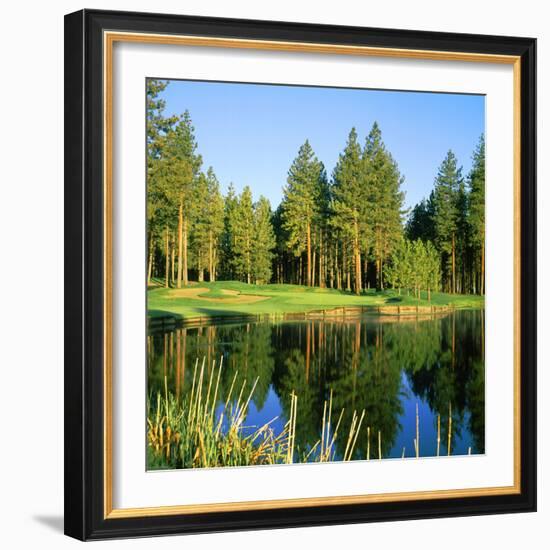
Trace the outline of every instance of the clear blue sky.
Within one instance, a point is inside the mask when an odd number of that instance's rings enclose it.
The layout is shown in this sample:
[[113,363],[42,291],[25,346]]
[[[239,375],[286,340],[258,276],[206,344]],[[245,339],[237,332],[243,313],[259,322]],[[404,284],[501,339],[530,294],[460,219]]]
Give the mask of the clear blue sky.
[[396,161],[404,177],[405,205],[411,207],[429,194],[439,165],[449,149],[453,150],[466,175],[470,169],[472,153],[485,127],[485,100],[484,96],[411,92],[206,82],[171,81],[161,96],[166,100],[166,114],[179,114],[188,109],[194,124],[199,153],[203,156],[204,168],[212,166],[219,180],[224,194],[231,181],[239,193],[246,184],[251,187],[255,200],[262,194],[269,199],[274,210],[280,202],[288,169],[300,146],[307,138],[330,176],[351,128],[356,127],[362,145],[374,121],[380,125],[384,142]]

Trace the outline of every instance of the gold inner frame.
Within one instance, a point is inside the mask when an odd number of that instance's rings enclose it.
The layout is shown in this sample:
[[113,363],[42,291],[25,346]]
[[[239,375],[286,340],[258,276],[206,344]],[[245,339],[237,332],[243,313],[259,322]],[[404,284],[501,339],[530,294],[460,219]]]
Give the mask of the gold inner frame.
[[[521,68],[520,57],[506,55],[402,49],[261,40],[257,40],[103,31],[103,60],[104,82],[103,92],[104,126],[104,387],[104,518],[109,519],[220,512],[353,504],[358,504],[517,494],[521,492],[520,434],[520,341],[520,274],[521,258],[520,239],[521,141],[520,96]],[[311,53],[486,63],[509,64],[513,66],[514,122],[514,355],[514,484],[510,486],[422,491],[409,492],[268,500],[117,509],[113,509],[112,430],[112,250],[112,217],[113,155],[112,146],[113,124],[113,47],[116,42],[126,42],[173,45],[250,49]]]

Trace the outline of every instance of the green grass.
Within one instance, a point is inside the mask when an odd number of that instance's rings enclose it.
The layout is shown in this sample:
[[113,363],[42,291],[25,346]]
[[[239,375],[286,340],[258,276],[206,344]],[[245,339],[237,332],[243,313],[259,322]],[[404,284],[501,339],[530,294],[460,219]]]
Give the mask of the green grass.
[[[212,283],[203,282],[190,284],[187,289],[206,289],[193,296],[182,296],[181,291],[159,287],[150,287],[148,291],[148,308],[150,317],[162,317],[173,316],[186,319],[208,316],[216,317],[223,316],[299,313],[341,307],[374,306],[453,306],[459,308],[477,308],[484,307],[484,297],[475,295],[453,295],[442,293],[432,293],[431,301],[427,301],[427,293],[422,291],[420,301],[403,290],[400,296],[397,291],[391,290],[379,292],[369,290],[358,296],[351,292],[283,284],[251,285],[234,281],[221,281]],[[223,291],[228,291],[239,295],[230,295]],[[258,300],[249,296],[263,298]]]

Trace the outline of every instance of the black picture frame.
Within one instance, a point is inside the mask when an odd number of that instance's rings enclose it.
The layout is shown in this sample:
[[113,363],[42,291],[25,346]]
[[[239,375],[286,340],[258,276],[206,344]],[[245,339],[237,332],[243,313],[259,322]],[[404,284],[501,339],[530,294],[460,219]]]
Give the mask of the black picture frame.
[[[80,540],[320,525],[536,511],[536,339],[537,319],[536,244],[536,39],[524,38],[260,21],[142,13],[84,10],[65,16],[65,398],[65,533]],[[104,373],[103,369],[104,309],[103,106],[103,34],[104,30],[162,34],[186,35],[435,51],[519,56],[521,65],[521,151],[520,166],[521,176],[520,355],[521,491],[517,494],[288,508],[145,517],[104,518]]]

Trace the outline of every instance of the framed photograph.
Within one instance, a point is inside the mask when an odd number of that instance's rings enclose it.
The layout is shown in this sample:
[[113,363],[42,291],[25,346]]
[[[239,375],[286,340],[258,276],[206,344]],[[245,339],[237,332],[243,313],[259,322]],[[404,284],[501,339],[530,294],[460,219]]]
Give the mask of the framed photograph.
[[86,10],[65,17],[65,531],[79,540],[531,511],[536,509],[536,382],[535,39]]

